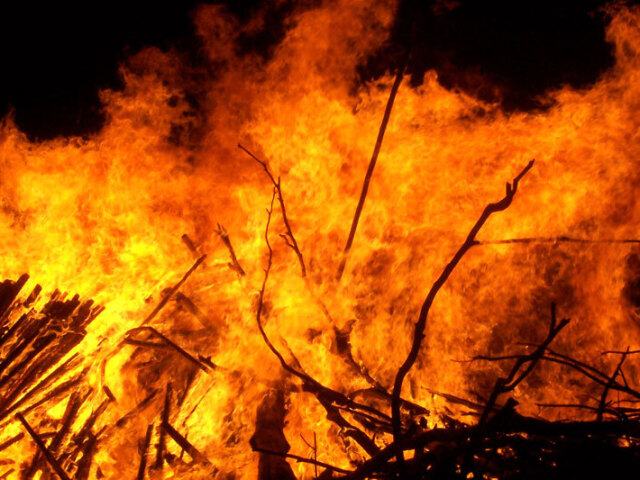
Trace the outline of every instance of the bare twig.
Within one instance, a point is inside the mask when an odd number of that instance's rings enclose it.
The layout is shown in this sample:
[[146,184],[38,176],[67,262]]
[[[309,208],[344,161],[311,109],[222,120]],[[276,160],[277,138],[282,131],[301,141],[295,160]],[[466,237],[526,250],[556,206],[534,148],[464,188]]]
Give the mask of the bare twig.
[[606,385],[604,389],[602,394],[597,412],[597,420],[602,421],[606,406],[606,401],[609,391],[614,383],[617,377],[621,371],[623,363],[624,363],[630,350],[627,347],[627,352],[621,355],[621,357],[617,366]]
[[317,476],[317,467],[325,468],[325,469],[339,473],[346,474],[354,473],[351,471],[347,470],[322,462],[318,461],[314,459],[309,459],[298,455],[275,451],[259,448],[254,446],[253,450],[257,452],[280,457],[293,459],[300,463],[305,463],[312,464],[316,466],[316,478]]
[[145,325],[149,323],[162,309],[166,304],[172,297],[182,286],[190,276],[206,258],[206,255],[201,255],[203,256],[199,257],[189,270],[187,271],[176,285],[174,285],[153,310],[145,319],[141,325]]
[[[412,347],[406,359],[399,369],[396,375],[392,395],[392,420],[394,432],[394,441],[399,441],[402,435],[402,425],[400,413],[400,399],[403,381],[417,359],[424,336],[428,314],[432,304],[437,294],[467,251],[477,244],[476,235],[490,216],[494,213],[502,211],[509,207],[517,191],[518,183],[532,167],[535,161],[531,160],[526,166],[514,179],[512,184],[506,183],[506,195],[498,202],[487,205],[480,217],[472,228],[465,241],[432,286],[422,306],[418,320],[415,324]],[[398,451],[398,461],[401,469],[404,461],[403,452]]]
[[329,418],[343,428],[347,434],[356,441],[369,453],[377,452],[378,448],[368,436],[345,420],[337,409],[332,406],[334,402],[358,409],[363,409],[383,418],[387,416],[370,407],[358,404],[345,396],[324,386],[308,375],[289,365],[282,355],[269,339],[262,324],[262,313],[266,286],[272,265],[273,251],[269,239],[269,232],[275,199],[278,190],[275,186],[270,206],[267,210],[267,221],[265,229],[265,240],[268,252],[267,264],[258,298],[256,316],[257,326],[266,345],[278,359],[283,369],[289,373],[301,379],[304,383],[306,389],[314,393],[320,402],[327,411]]
[[276,180],[269,168],[267,163],[261,160],[255,155],[241,144],[238,144],[238,147],[248,154],[248,155],[262,166],[274,187],[274,195],[277,195],[281,210],[284,226],[285,226],[286,234],[282,236],[287,244],[295,253],[298,259],[300,265],[302,278],[306,277],[307,270],[305,262],[295,237],[293,234],[287,214],[281,187],[280,178]]
[[[280,178],[276,179],[271,172],[266,162],[260,159],[241,144],[237,146],[244,151],[253,159],[263,167],[273,186],[279,201],[283,218],[286,234],[280,236],[284,239],[286,244],[294,251],[298,259],[302,278],[304,279],[307,289],[314,299],[325,317],[334,327],[337,343],[340,343],[340,335],[343,333],[335,327],[335,322],[323,300],[315,291],[307,275],[307,269],[303,254],[301,252],[287,216],[285,202],[283,197]],[[354,360],[349,349],[339,352],[344,361],[358,373],[362,376],[372,385],[386,392],[386,390],[368,373],[367,369]]]
[[[531,354],[523,355],[517,358],[507,377],[497,379],[493,390],[486,405],[479,422],[479,425],[483,425],[487,421],[488,417],[494,406],[499,395],[512,391],[526,378],[543,356],[547,348],[560,331],[569,323],[569,319],[563,319],[558,323],[556,319],[555,304],[551,303],[551,317],[549,329],[547,336],[543,342]],[[519,370],[526,365],[522,372]]]
[[[469,233],[465,241],[444,269],[429,291],[420,311],[420,315],[415,325],[411,349],[407,358],[399,369],[394,382],[391,404],[394,440],[398,441],[402,435],[402,421],[400,417],[400,396],[404,379],[418,357],[424,334],[430,309],[436,296],[462,258],[471,248],[477,244],[476,236],[489,217],[494,213],[507,209],[511,203],[518,189],[518,184],[521,179],[533,166],[533,159],[527,165],[513,180],[513,184],[507,183],[505,197],[496,203],[491,203],[486,206],[482,214]],[[405,458],[400,450],[398,454],[398,461],[402,464]]]

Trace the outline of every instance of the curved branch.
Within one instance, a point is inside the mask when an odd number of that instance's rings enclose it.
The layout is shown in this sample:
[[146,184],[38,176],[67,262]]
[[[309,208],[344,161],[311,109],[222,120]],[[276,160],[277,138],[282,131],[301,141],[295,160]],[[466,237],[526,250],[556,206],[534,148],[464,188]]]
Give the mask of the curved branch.
[[[509,207],[517,191],[518,183],[522,178],[533,166],[535,160],[531,160],[525,167],[514,179],[512,184],[507,183],[505,196],[499,202],[488,204],[485,208],[480,217],[470,231],[465,241],[444,269],[429,291],[421,309],[419,317],[415,325],[412,346],[406,359],[399,369],[396,375],[392,395],[392,420],[394,441],[398,442],[402,436],[402,427],[400,415],[400,398],[403,381],[417,359],[424,336],[428,314],[430,309],[437,294],[467,251],[477,244],[476,235],[491,215],[504,210]],[[397,454],[400,467],[404,462],[404,457],[401,450]]]

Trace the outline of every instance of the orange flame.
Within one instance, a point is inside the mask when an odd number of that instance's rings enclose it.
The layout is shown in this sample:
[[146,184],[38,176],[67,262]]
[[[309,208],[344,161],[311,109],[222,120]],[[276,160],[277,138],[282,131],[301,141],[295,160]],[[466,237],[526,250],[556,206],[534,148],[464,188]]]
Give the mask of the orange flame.
[[[133,478],[137,473],[138,441],[161,408],[140,408],[123,429],[112,425],[169,380],[186,394],[170,422],[213,464],[202,471],[256,479],[257,457],[248,447],[258,406],[274,384],[288,390],[285,434],[294,454],[309,455],[307,441],[317,435],[317,459],[346,469],[364,453],[341,435],[312,394],[299,391],[264,343],[255,322],[257,297],[267,260],[264,233],[272,187],[261,166],[235,147],[239,141],[262,158],[280,181],[290,223],[309,271],[302,279],[297,257],[278,234],[286,234],[277,204],[272,218],[273,265],[266,291],[262,318],[270,338],[288,358],[296,357],[310,377],[343,393],[370,388],[364,370],[388,390],[410,347],[412,329],[426,291],[465,237],[484,206],[502,195],[504,186],[531,157],[537,159],[509,210],[491,218],[477,239],[488,244],[472,248],[434,302],[420,358],[404,384],[403,397],[425,406],[434,425],[446,403],[435,391],[468,396],[470,391],[486,392],[500,370],[498,366],[461,362],[475,355],[508,353],[517,342],[536,342],[544,335],[550,302],[573,321],[556,347],[597,363],[612,360],[598,356],[605,350],[639,346],[638,312],[627,291],[638,276],[630,259],[639,254],[633,244],[564,242],[490,243],[515,238],[625,239],[637,237],[640,208],[635,202],[640,152],[640,8],[612,8],[607,38],[615,47],[616,65],[587,90],[564,88],[547,94],[553,105],[547,112],[506,114],[497,106],[439,86],[436,72],[429,72],[420,88],[401,85],[342,282],[333,281],[393,77],[389,76],[354,89],[355,65],[383,42],[393,21],[394,2],[339,1],[293,13],[286,36],[269,60],[237,55],[231,45],[241,30],[220,6],[201,7],[194,18],[209,62],[218,67],[214,75],[189,70],[177,52],[145,49],[122,66],[124,90],[101,92],[108,123],[95,136],[33,143],[6,117],[0,131],[0,226],[3,279],[29,272],[34,282],[75,292],[107,307],[77,348],[91,369],[86,381],[99,393],[106,385],[118,401],[95,424],[110,431],[107,444],[99,444],[91,477]],[[121,344],[127,332],[138,326],[195,260],[180,238],[185,232],[208,257],[180,291],[198,308],[198,316],[174,297],[151,324],[190,352],[209,358],[216,368],[194,374],[187,389],[185,360],[153,364],[160,354]],[[558,377],[563,372],[546,364],[515,395],[522,411],[557,419],[564,411],[540,410],[536,403],[573,403],[582,390]],[[36,450],[25,438],[0,454],[28,463]],[[230,266],[229,250],[216,232],[220,223],[225,228],[245,276]],[[355,366],[342,356],[335,332],[347,330]],[[313,466],[291,464],[298,478],[313,478]],[[66,405],[62,401],[40,416],[59,420]],[[19,422],[10,422],[2,433],[9,437],[21,431]],[[104,397],[97,397],[77,421],[80,425]],[[165,478],[181,478],[180,468],[162,470]],[[179,457],[181,447],[167,442],[168,451]],[[149,402],[162,405],[162,392]],[[196,94],[197,110],[186,98]]]

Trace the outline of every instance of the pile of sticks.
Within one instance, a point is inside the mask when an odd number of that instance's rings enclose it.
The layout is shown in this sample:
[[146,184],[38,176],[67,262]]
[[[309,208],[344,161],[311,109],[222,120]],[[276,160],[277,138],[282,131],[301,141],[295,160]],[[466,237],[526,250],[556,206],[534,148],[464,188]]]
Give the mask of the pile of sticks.
[[[537,343],[524,346],[524,351],[498,357],[482,356],[471,358],[470,362],[511,362],[486,398],[470,400],[445,393],[436,393],[449,403],[465,407],[472,423],[440,413],[440,427],[430,429],[424,420],[430,413],[426,408],[401,396],[403,382],[418,357],[432,301],[468,250],[480,244],[475,237],[490,216],[509,207],[525,174],[534,166],[532,161],[507,185],[505,196],[485,209],[456,253],[428,291],[414,329],[412,345],[390,388],[383,386],[352,355],[348,329],[335,329],[335,354],[371,387],[353,392],[339,391],[321,383],[307,373],[293,351],[282,354],[271,341],[263,324],[269,310],[265,306],[273,255],[270,233],[274,210],[279,204],[286,245],[296,253],[302,277],[306,279],[307,268],[287,214],[280,179],[272,175],[267,164],[251,154],[262,166],[274,187],[265,228],[267,261],[255,308],[256,329],[282,368],[281,382],[268,388],[256,410],[255,431],[248,446],[259,454],[258,480],[296,479],[290,462],[309,463],[315,478],[328,479],[496,478],[507,479],[615,476],[640,464],[640,391],[625,372],[625,363],[637,350],[603,352],[620,358],[611,373],[552,349],[552,343],[569,323],[569,319],[557,319],[553,303],[546,336]],[[42,289],[38,285],[27,295],[19,295],[29,277],[0,283],[0,426],[21,425],[22,431],[0,439],[0,477],[83,479],[105,477],[93,460],[97,451],[114,447],[116,437],[124,434],[137,448],[137,479],[143,480],[168,466],[182,477],[225,474],[221,458],[209,459],[201,446],[180,431],[201,400],[189,401],[189,412],[185,412],[185,400],[198,376],[213,376],[221,368],[186,342],[179,330],[154,321],[168,305],[186,312],[202,330],[200,336],[218,336],[225,327],[211,320],[182,290],[188,278],[205,260],[190,239],[184,238],[196,261],[175,285],[165,290],[156,306],[138,326],[126,332],[115,351],[103,357],[105,362],[126,347],[130,349],[130,363],[139,376],[137,384],[143,397],[132,409],[114,419],[118,400],[103,380],[98,392],[85,379],[91,367],[73,349],[82,341],[91,322],[103,311],[102,307],[56,291],[45,301],[39,298]],[[544,407],[571,408],[592,412],[592,420],[556,422],[521,415],[512,394],[540,364],[547,362],[563,367],[586,379],[597,390],[598,401],[592,405],[540,405]],[[317,439],[307,443],[313,454],[292,453],[284,433],[289,399],[298,392],[312,393],[340,434],[341,441],[357,446],[363,456],[349,461],[349,468],[318,461]],[[225,229],[219,225],[218,234],[229,252],[229,268],[241,277],[245,274]],[[28,442],[34,452],[28,461],[1,457],[18,443]],[[62,417],[51,417],[46,410],[64,402]],[[331,314],[321,298],[313,295],[319,309],[331,320]],[[141,431],[138,419],[152,420]]]
[[[170,423],[171,414],[182,405],[189,387],[197,372],[210,374],[216,366],[203,356],[197,358],[155,328],[145,325],[175,296],[181,305],[187,305],[190,312],[201,320],[205,317],[194,304],[178,290],[191,273],[204,260],[202,256],[180,282],[166,293],[143,325],[126,333],[119,346],[134,346],[132,360],[145,351],[155,352],[154,364],[170,362],[178,366],[181,375],[176,375],[177,384],[183,376],[187,381],[174,391],[171,383],[166,383],[164,396],[157,388],[151,389],[133,409],[111,422],[105,417],[113,418],[117,400],[104,381],[101,391],[95,391],[86,378],[92,367],[74,349],[86,335],[86,329],[104,309],[90,301],[81,302],[78,296],[68,299],[67,294],[56,291],[45,301],[38,299],[43,289],[37,284],[28,296],[19,295],[29,277],[25,274],[16,281],[6,280],[0,284],[0,432],[11,424],[21,424],[22,431],[4,438],[0,435],[0,469],[0,478],[55,478],[84,480],[90,478],[101,478],[105,475],[92,463],[96,452],[113,444],[113,437],[122,432],[136,437],[135,424],[138,416],[145,412],[158,417],[158,422],[149,426],[145,437],[140,439],[138,478],[143,479],[150,469],[160,469],[166,461],[185,472],[206,470],[215,471],[210,461]],[[169,438],[183,451],[179,457],[170,454],[165,445]],[[61,404],[65,407],[61,417],[50,415],[50,408]],[[154,461],[149,463],[152,433],[157,439]],[[16,445],[21,445],[18,457],[3,454],[16,449]],[[34,450],[29,462],[23,453]],[[183,459],[184,453],[192,459],[190,463]]]
[[[12,421],[18,420],[23,424],[25,431],[40,448],[32,462],[24,471],[26,478],[31,478],[42,466],[45,461],[49,461],[54,470],[60,470],[60,463],[54,459],[86,395],[83,390],[83,379],[87,371],[80,368],[82,363],[80,356],[72,351],[86,335],[86,329],[104,309],[90,301],[81,302],[77,295],[69,299],[65,293],[55,290],[39,309],[32,307],[38,303],[42,288],[37,284],[25,298],[19,296],[29,277],[23,274],[17,281],[5,280],[0,286],[0,422],[3,427]],[[65,399],[69,399],[59,432],[40,435],[33,430],[26,417],[35,413],[39,419],[45,410]],[[87,451],[93,448],[89,433],[86,429],[77,433],[73,440],[76,451],[68,452],[67,457],[73,460],[84,457],[88,461]],[[0,443],[0,453],[22,439],[25,434],[20,433]],[[85,478],[82,462],[79,462],[78,478]],[[6,477],[15,471],[14,466],[1,475]],[[45,447],[46,438],[50,438],[49,447]],[[11,459],[3,463],[12,463]]]
[[[511,206],[520,182],[533,166],[532,160],[507,185],[504,197],[486,206],[460,247],[428,290],[416,322],[406,359],[399,366],[392,385],[384,386],[351,353],[350,328],[334,329],[334,352],[345,365],[369,384],[369,388],[351,392],[333,389],[309,375],[291,348],[284,355],[271,340],[264,325],[268,314],[268,285],[273,259],[271,234],[274,209],[279,208],[283,232],[279,236],[294,253],[306,288],[329,323],[337,326],[322,297],[315,293],[304,257],[288,217],[280,178],[272,174],[268,164],[240,145],[264,170],[273,188],[264,235],[267,259],[255,306],[255,328],[282,368],[280,382],[269,387],[256,409],[255,431],[247,447],[258,453],[258,480],[295,480],[291,462],[308,463],[317,479],[464,479],[591,478],[616,477],[640,467],[640,391],[625,372],[625,362],[640,351],[629,350],[602,352],[619,358],[611,373],[550,347],[570,321],[557,318],[553,303],[547,333],[537,344],[524,345],[524,351],[498,357],[477,356],[469,362],[510,362],[486,398],[466,399],[447,393],[436,393],[449,403],[465,407],[471,423],[442,413],[438,428],[430,428],[425,420],[432,412],[402,395],[404,381],[418,359],[431,307],[439,291],[468,251],[482,243],[475,237],[489,218]],[[219,336],[226,326],[211,320],[181,288],[206,258],[186,234],[183,239],[196,261],[175,285],[165,290],[158,303],[137,328],[128,330],[113,352],[100,355],[100,389],[85,378],[94,366],[74,350],[103,308],[56,291],[43,302],[40,285],[21,297],[28,276],[0,283],[0,428],[21,425],[22,432],[0,438],[0,477],[83,479],[105,477],[93,460],[98,451],[116,446],[116,437],[130,442],[137,453],[137,480],[161,475],[166,464],[182,478],[225,475],[223,458],[208,459],[203,446],[180,432],[203,398],[185,402],[199,376],[213,376],[222,369],[206,354],[199,353],[172,324],[153,322],[168,304],[189,314],[201,329],[195,333],[207,339]],[[541,404],[541,407],[570,408],[590,413],[593,418],[577,421],[552,421],[520,415],[513,394],[542,362],[558,365],[591,384],[597,393],[596,403],[573,405]],[[361,456],[338,466],[318,460],[317,438],[307,443],[313,455],[292,454],[284,433],[289,399],[300,391],[312,394],[338,432],[343,445],[356,445]],[[126,347],[130,352],[129,365],[138,376],[136,386],[142,399],[123,415],[105,377],[106,362]],[[217,234],[229,253],[228,268],[241,278],[246,275],[225,228],[218,224]],[[334,282],[342,278],[364,200],[363,195]],[[34,451],[28,460],[3,457],[3,453],[26,441]],[[50,416],[47,410],[64,403],[62,416]],[[224,374],[239,377],[242,373],[229,370]]]

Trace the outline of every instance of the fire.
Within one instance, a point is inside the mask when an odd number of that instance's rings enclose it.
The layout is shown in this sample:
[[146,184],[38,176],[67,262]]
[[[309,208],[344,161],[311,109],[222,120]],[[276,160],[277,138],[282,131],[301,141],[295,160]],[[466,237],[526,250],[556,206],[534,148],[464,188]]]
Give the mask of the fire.
[[[440,414],[455,408],[436,392],[471,398],[474,392],[486,394],[502,370],[497,363],[465,362],[474,356],[510,353],[518,342],[538,343],[545,335],[551,301],[571,323],[554,343],[556,349],[610,368],[616,359],[600,356],[601,351],[640,346],[637,298],[630,289],[638,280],[637,245],[608,241],[637,238],[640,208],[636,203],[640,149],[640,9],[612,7],[607,39],[615,46],[616,64],[590,88],[578,91],[566,87],[548,94],[552,107],[545,112],[505,114],[498,106],[441,87],[436,72],[429,72],[420,88],[400,87],[343,278],[337,283],[335,276],[394,75],[355,88],[355,66],[388,38],[396,3],[340,1],[294,11],[285,36],[268,60],[235,52],[233,42],[242,31],[220,6],[199,7],[194,20],[213,74],[189,68],[178,52],[145,49],[122,65],[123,90],[101,92],[108,121],[100,132],[88,138],[32,142],[6,117],[0,131],[2,278],[16,279],[28,271],[27,294],[36,283],[74,293],[105,307],[75,350],[83,360],[70,375],[87,368],[83,390],[88,397],[72,427],[79,429],[92,413],[103,407],[92,429],[99,433],[89,478],[134,478],[138,471],[139,444],[150,424],[149,475],[159,478],[201,478],[256,478],[259,458],[249,447],[260,406],[284,393],[284,433],[293,453],[347,469],[368,455],[328,419],[326,410],[283,369],[256,326],[256,308],[267,262],[265,231],[268,216],[273,259],[261,311],[265,332],[279,352],[322,385],[389,412],[389,403],[366,395],[373,379],[391,392],[395,373],[410,349],[413,327],[426,292],[465,238],[485,205],[502,197],[505,185],[533,158],[537,159],[508,211],[492,216],[433,304],[419,359],[403,385],[402,397],[426,408],[426,423],[440,426]],[[566,410],[540,408],[538,403],[580,403],[586,391],[557,366],[544,364],[514,394],[521,412],[553,419],[568,415]],[[207,458],[194,470],[176,442],[167,440],[165,449],[178,460],[160,470],[152,466],[168,382],[171,386],[169,423]],[[306,276],[290,243],[277,198],[271,215],[265,213],[275,192],[262,166],[236,146],[239,142],[264,162],[280,184],[290,226],[305,262]],[[37,448],[27,436],[0,452],[0,464],[17,472],[32,460]],[[194,357],[193,363],[150,330],[136,330],[202,254],[207,256],[148,325]],[[25,416],[38,432],[54,430],[64,415],[68,397]],[[1,442],[23,431],[21,423],[5,418]],[[297,478],[314,478],[313,465],[289,462]],[[597,242],[541,241],[563,237]],[[531,238],[537,241],[500,244],[502,240]],[[236,260],[219,234],[226,231]],[[392,441],[389,435],[375,439],[378,447]],[[629,362],[627,375],[634,377],[637,367]],[[153,342],[161,347],[144,347],[134,342]],[[191,250],[180,237],[185,233],[193,244]]]

